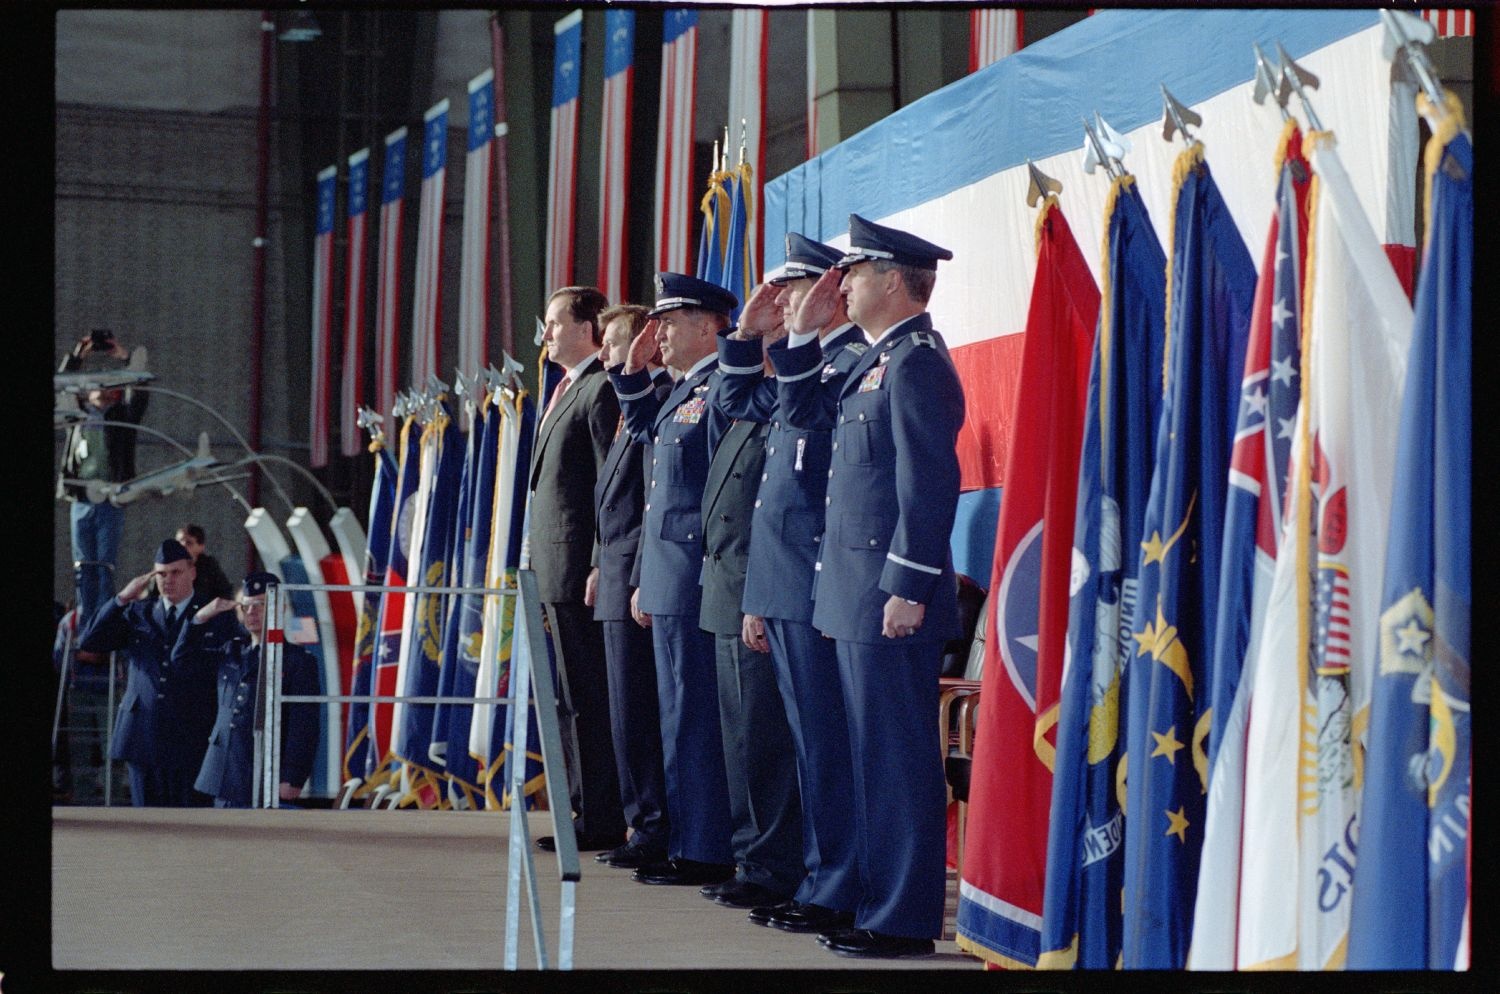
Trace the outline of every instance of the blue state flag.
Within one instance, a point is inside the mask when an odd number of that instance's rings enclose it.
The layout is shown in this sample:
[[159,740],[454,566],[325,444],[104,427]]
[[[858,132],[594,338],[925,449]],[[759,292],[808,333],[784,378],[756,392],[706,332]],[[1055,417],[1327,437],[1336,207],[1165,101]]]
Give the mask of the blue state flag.
[[1256,280],[1255,266],[1204,160],[1202,144],[1195,142],[1177,158],[1167,304],[1166,385],[1155,441],[1155,464],[1139,547],[1139,590],[1130,631],[1134,654],[1127,667],[1127,760],[1122,965],[1127,968],[1182,969],[1187,958],[1203,834],[1208,776],[1207,740],[1212,718],[1209,697],[1228,472]]
[[1472,749],[1470,717],[1471,401],[1473,238],[1473,145],[1452,107],[1426,150],[1429,216],[1402,407],[1379,632],[1379,650],[1368,731],[1358,855],[1354,876],[1347,967],[1351,969],[1467,969],[1468,863]]
[[728,234],[730,200],[724,184],[730,179],[729,174],[718,169],[716,162],[714,170],[710,175],[708,188],[700,204],[703,219],[696,273],[698,278],[717,285],[724,285],[725,253],[725,244]]
[[[323,647],[318,636],[318,618],[314,593],[308,590],[286,591],[286,603],[283,627],[289,636],[288,640],[296,642],[312,656],[317,665],[318,694],[330,693],[324,685],[323,666]],[[282,558],[278,565],[280,574],[286,583],[305,584],[310,583],[310,576],[300,556],[292,554]],[[318,705],[318,738],[314,755],[323,756],[327,754],[330,738],[338,734],[337,730],[330,727],[326,707]],[[334,785],[327,784],[327,768],[322,762],[314,763],[309,783],[309,791],[315,796],[328,796]],[[288,713],[284,709],[282,719]]]
[[739,302],[731,313],[731,322],[736,323],[746,300],[748,289],[753,288],[756,280],[752,264],[753,240],[748,213],[747,197],[751,195],[752,169],[749,163],[742,163],[731,177],[730,207],[721,276],[721,285],[733,293]]
[[[370,497],[363,582],[368,585],[380,585],[384,579],[391,536],[391,524],[395,495],[396,465],[382,445],[375,451],[375,471]],[[361,595],[350,691],[354,697],[372,694],[374,657],[381,597],[378,592],[368,591]],[[356,702],[349,705],[342,775],[345,780],[364,777],[371,711],[368,703]]]
[[1148,501],[1156,425],[1161,402],[1166,259],[1133,177],[1115,179],[1105,210],[1106,249],[1100,276],[1104,291],[1092,362],[1079,476],[1066,669],[1063,677],[1054,774],[1039,968],[1115,968],[1121,947],[1124,818],[1117,780],[1125,744],[1121,707],[1125,664],[1135,650],[1129,632],[1138,586],[1140,530]]

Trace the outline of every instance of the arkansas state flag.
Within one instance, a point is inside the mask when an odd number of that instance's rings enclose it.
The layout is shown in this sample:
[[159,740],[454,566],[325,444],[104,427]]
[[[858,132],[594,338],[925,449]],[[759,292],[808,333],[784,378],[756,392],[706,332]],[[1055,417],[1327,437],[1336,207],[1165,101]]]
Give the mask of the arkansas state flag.
[[1054,196],[1046,199],[1037,222],[1038,262],[1028,315],[1014,425],[990,588],[981,702],[971,784],[968,843],[958,909],[957,945],[985,960],[1009,967],[1035,967],[1041,932],[1056,724],[1067,629],[1072,539],[1088,377],[1101,296]]
[[[419,470],[419,434],[413,430],[415,418],[408,414],[401,428],[397,468],[396,497],[391,522],[391,537],[384,580],[384,586],[403,587],[408,583],[409,559],[412,552]],[[376,696],[386,696],[395,694],[401,649],[405,595],[398,590],[383,593],[380,609],[375,648],[373,688]],[[371,753],[368,776],[372,777],[387,761],[391,739],[392,703],[378,703],[371,706],[373,728],[370,740]]]

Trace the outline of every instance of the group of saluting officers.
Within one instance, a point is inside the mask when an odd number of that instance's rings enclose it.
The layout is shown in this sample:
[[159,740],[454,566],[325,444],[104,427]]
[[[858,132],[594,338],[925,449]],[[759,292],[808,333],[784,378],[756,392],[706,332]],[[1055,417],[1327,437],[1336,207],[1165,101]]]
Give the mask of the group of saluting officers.
[[926,310],[939,262],[953,254],[919,237],[851,215],[847,253],[789,233],[785,264],[754,290],[734,326],[735,296],[718,286],[680,273],[657,274],[655,307],[612,305],[593,287],[565,287],[550,296],[543,333],[550,359],[566,370],[541,419],[532,469],[530,552],[557,658],[565,759],[578,848],[644,884],[697,886],[704,898],[747,911],[750,924],[813,935],[833,953],[881,958],[929,955],[941,933],[945,891],[945,787],[937,724],[941,649],[961,632],[949,542],[960,488],[956,444],[965,405],[954,365]]

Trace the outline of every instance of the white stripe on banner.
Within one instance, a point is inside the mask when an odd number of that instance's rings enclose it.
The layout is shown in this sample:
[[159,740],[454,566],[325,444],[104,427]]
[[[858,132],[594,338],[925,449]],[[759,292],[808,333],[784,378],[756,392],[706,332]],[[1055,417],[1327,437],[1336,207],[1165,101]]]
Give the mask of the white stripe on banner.
[[692,189],[693,137],[697,30],[696,11],[677,9],[667,13],[668,32],[673,30],[672,23],[690,25],[663,44],[661,92],[657,154],[655,230],[657,250],[657,269],[678,272],[691,272],[691,224],[697,203]]
[[606,13],[603,97],[600,164],[599,257],[597,272],[598,285],[608,300],[617,302],[625,299],[628,243],[625,221],[628,205],[628,184],[631,132],[630,121],[633,93],[634,12],[626,10],[611,10]]
[[1439,37],[1468,37],[1474,35],[1474,14],[1472,10],[1460,9],[1429,9],[1421,11],[1422,16],[1435,26]]
[[366,283],[365,274],[367,266],[368,172],[369,148],[363,148],[349,157],[349,221],[345,295],[346,319],[341,384],[340,415],[340,451],[345,456],[356,456],[362,450],[357,410],[363,402]]
[[576,99],[552,108],[547,201],[548,206],[546,286],[551,289],[572,284],[572,271],[576,166],[576,141],[578,101]]
[[745,286],[748,293],[754,275],[761,273],[761,194],[764,171],[764,148],[763,133],[769,12],[765,10],[735,10],[731,16],[731,43],[729,105],[729,125],[733,152],[725,152],[731,168],[738,163],[738,145],[743,120],[746,158],[753,170],[747,202],[750,231],[755,233],[756,241],[750,252],[752,276]]
[[326,466],[328,461],[331,329],[333,262],[332,258],[333,220],[337,165],[327,167],[318,174],[318,212],[314,251],[311,333],[310,465],[316,468]]
[[1020,46],[1021,14],[1015,9],[984,8],[971,11],[970,72],[983,68],[1018,50]]
[[488,279],[490,215],[490,195],[492,187],[493,113],[493,69],[487,69],[469,82],[469,111],[466,161],[460,291],[458,368],[467,376],[475,375],[485,366],[488,323]]
[[407,129],[403,127],[386,136],[385,167],[381,178],[382,196],[377,269],[375,405],[385,420],[384,432],[387,438],[394,439],[397,426],[392,415],[399,365],[399,322],[401,235],[403,217],[404,157]]
[[411,382],[415,387],[425,384],[429,376],[436,375],[439,355],[441,260],[445,174],[446,130],[449,102],[445,97],[424,114],[423,178],[422,182],[414,302]]
[[806,51],[807,73],[806,104],[807,136],[807,158],[811,159],[819,153],[817,137],[818,120],[817,105],[817,74],[815,54],[815,11],[808,9],[806,20]]

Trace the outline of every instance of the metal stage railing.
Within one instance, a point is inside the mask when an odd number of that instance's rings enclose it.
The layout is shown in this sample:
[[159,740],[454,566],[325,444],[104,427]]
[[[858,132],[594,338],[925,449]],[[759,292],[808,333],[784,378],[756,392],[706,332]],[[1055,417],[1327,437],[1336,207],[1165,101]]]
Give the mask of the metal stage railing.
[[[253,807],[279,807],[281,707],[291,704],[370,703],[512,705],[512,745],[517,757],[527,756],[530,710],[533,700],[556,852],[560,890],[557,969],[572,969],[577,884],[581,870],[564,767],[556,698],[549,673],[542,679],[534,678],[534,661],[548,659],[536,578],[532,570],[519,570],[516,588],[280,583],[268,587],[261,643],[267,649],[258,672]],[[510,669],[511,697],[383,695],[283,695],[282,681],[285,593],[293,591],[429,593],[447,595],[473,594],[517,597]],[[543,930],[539,891],[524,803],[525,762],[511,763],[504,968],[519,969],[520,901],[524,884],[532,930],[537,969],[552,968]]]

